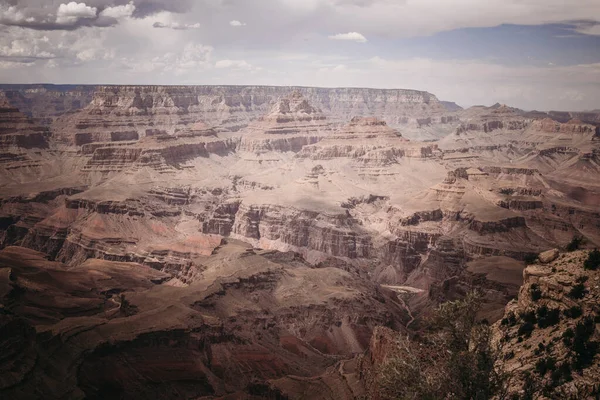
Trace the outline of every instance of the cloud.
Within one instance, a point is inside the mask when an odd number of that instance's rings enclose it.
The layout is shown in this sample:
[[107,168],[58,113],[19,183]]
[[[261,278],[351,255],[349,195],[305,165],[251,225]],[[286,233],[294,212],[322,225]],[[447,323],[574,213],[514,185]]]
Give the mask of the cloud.
[[95,26],[100,27],[109,27],[117,25],[121,19],[132,17],[137,18],[143,18],[163,12],[182,13],[189,11],[192,4],[191,0],[86,0],[82,2],[75,1],[65,2],[58,5],[59,1],[55,0],[0,0],[0,25],[15,26],[37,30],[73,30],[83,27]]
[[5,65],[6,68],[10,63],[18,64],[32,64],[41,60],[47,60],[55,58],[55,54],[43,48],[48,41],[48,37],[44,37],[40,39],[15,39],[1,46],[0,47],[0,59]]
[[244,23],[240,21],[236,20],[233,20],[229,22],[230,26],[237,27],[246,26],[246,23]]
[[149,60],[142,60],[131,58],[121,58],[121,64],[124,68],[132,70],[134,72],[144,72],[173,73],[178,76],[183,75],[192,71],[197,71],[203,69],[207,69],[211,67],[210,62],[213,50],[212,46],[203,45],[198,43],[188,43],[180,52],[170,52],[160,56],[157,56]]
[[131,0],[128,4],[124,5],[116,6],[112,7],[108,7],[101,11],[100,14],[101,17],[105,17],[117,19],[131,17],[137,8]]
[[252,65],[248,63],[244,60],[233,60],[223,59],[225,60],[220,60],[215,63],[215,67],[220,69],[224,69],[229,68],[227,69],[247,70],[251,70],[255,68]]
[[590,35],[600,35],[600,22],[594,21],[576,21],[571,26],[573,30],[581,34]]
[[9,29],[0,36],[0,59],[6,66],[10,64],[33,64],[39,61],[45,61],[59,57],[59,53],[48,36],[34,32],[21,30],[13,35]]
[[361,34],[357,32],[348,32],[350,33],[331,35],[333,36],[329,36],[329,39],[335,40],[354,41],[360,43],[366,43],[367,39]]
[[61,4],[58,9],[56,16],[56,23],[60,25],[72,25],[76,24],[79,20],[84,19],[92,19],[96,18],[97,14],[97,8],[88,6],[84,3],[71,2],[67,4]]
[[188,12],[192,9],[193,2],[201,3],[204,1],[194,0],[135,0],[136,10],[133,16],[137,18],[141,18],[159,13],[164,11],[181,14]]
[[81,51],[76,54],[76,59],[82,62],[87,62],[99,60],[109,60],[114,58],[115,54],[114,50],[107,50],[100,48],[89,48]]
[[198,29],[201,27],[200,23],[190,24],[182,24],[174,22],[175,23],[169,23],[155,22],[153,25],[154,28],[166,29],[181,30]]

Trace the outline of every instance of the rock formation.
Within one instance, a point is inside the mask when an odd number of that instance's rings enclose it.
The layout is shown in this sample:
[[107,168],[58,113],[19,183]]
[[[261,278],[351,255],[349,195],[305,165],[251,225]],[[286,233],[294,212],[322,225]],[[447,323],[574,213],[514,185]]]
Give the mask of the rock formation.
[[0,348],[4,349],[0,367],[0,395],[9,398],[24,398],[43,393],[46,398],[69,396],[95,398],[117,397],[138,398],[171,398],[175,396],[238,396],[254,394],[263,382],[289,375],[311,377],[341,359],[365,350],[376,325],[391,325],[402,316],[391,295],[360,278],[359,274],[331,267],[312,268],[295,255],[256,250],[239,243],[228,243],[203,260],[202,277],[190,286],[178,284],[178,280],[166,273],[137,264],[97,260],[89,260],[74,267],[46,260],[45,255],[28,249],[9,247],[0,252]]
[[26,116],[20,112],[17,108],[13,107],[4,96],[0,96],[0,148],[5,149],[13,147],[28,149],[35,148],[47,148],[49,132],[48,128],[42,127],[35,124]]
[[[551,114],[526,112],[503,105],[448,111],[432,94],[403,90],[248,87],[109,87],[71,94],[38,87],[40,97],[13,87],[5,97],[42,121],[29,118],[7,103],[0,110],[0,247],[21,278],[29,272],[42,279],[64,273],[65,287],[55,281],[8,283],[6,329],[23,336],[23,352],[11,354],[9,364],[19,364],[6,387],[11,395],[25,387],[28,375],[58,396],[68,392],[95,398],[110,395],[100,391],[105,386],[123,395],[146,396],[145,382],[156,381],[161,365],[149,363],[154,357],[175,371],[160,389],[161,397],[173,389],[183,396],[220,396],[254,392],[293,398],[302,387],[312,394],[334,387],[359,396],[360,365],[346,359],[365,350],[375,325],[419,324],[435,304],[459,298],[475,287],[487,294],[483,314],[491,323],[501,318],[505,304],[518,293],[525,261],[547,250],[564,247],[576,235],[590,248],[600,245],[600,143],[596,126],[576,120],[549,119]],[[36,296],[18,294],[40,284],[65,301],[45,309]],[[49,341],[70,354],[68,364],[60,365],[39,345]],[[62,385],[48,384],[57,377],[44,375],[59,370],[71,377]],[[116,311],[120,292],[126,293],[126,311]],[[71,95],[83,102],[59,110]],[[60,336],[74,334],[73,343],[59,343]],[[82,294],[75,289],[87,285],[96,289]],[[52,105],[45,115],[40,104]],[[43,324],[45,334],[33,332]],[[159,318],[165,325],[151,325]]]
[[546,398],[556,396],[563,398],[593,398],[598,395],[598,381],[600,374],[597,359],[599,332],[597,328],[599,291],[598,286],[598,271],[583,268],[589,254],[586,250],[560,254],[554,261],[540,256],[540,263],[529,266],[523,272],[524,281],[517,299],[509,303],[503,319],[495,325],[497,339],[501,344],[502,351],[499,366],[511,376],[510,392],[522,395],[526,392],[534,392],[537,398]]

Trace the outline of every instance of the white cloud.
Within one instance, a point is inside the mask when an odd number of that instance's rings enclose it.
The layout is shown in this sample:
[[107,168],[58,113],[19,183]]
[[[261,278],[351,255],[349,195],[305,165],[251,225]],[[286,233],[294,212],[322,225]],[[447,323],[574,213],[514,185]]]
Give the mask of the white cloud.
[[11,63],[20,64],[33,64],[38,61],[52,59],[57,57],[47,36],[36,32],[32,34],[23,30],[20,35],[13,38],[9,36],[5,36],[0,39],[0,60],[7,64]]
[[333,36],[329,36],[329,39],[336,40],[354,41],[360,43],[366,43],[367,39],[361,34],[357,32],[348,32],[350,33],[331,35]]
[[100,14],[101,17],[108,17],[118,19],[122,18],[131,17],[135,10],[136,10],[136,6],[134,5],[133,1],[132,1],[125,5],[123,5],[105,8]]
[[244,23],[238,20],[233,20],[228,23],[232,26],[235,27],[247,26],[246,25],[246,23]]
[[0,20],[6,23],[11,23],[15,24],[25,22],[26,18],[25,14],[15,6],[5,7],[7,6],[0,6]]
[[225,60],[220,60],[215,63],[215,67],[220,69],[231,68],[229,69],[248,70],[252,70],[253,66],[245,61],[246,60],[233,60],[223,59]]
[[190,24],[182,24],[175,22],[164,23],[162,22],[155,22],[153,25],[154,28],[161,28],[165,29],[181,30],[198,29],[201,27],[200,23]]
[[88,48],[81,51],[76,54],[76,58],[80,61],[85,62],[100,60],[109,60],[115,58],[115,51],[111,49],[95,48]]
[[67,4],[61,4],[58,9],[56,16],[56,23],[59,24],[65,24],[65,25],[77,23],[80,19],[91,18],[96,18],[97,14],[97,8],[88,6],[84,3],[77,3],[73,1]]
[[149,60],[142,60],[131,58],[122,58],[121,63],[127,68],[131,69],[135,72],[144,72],[173,73],[178,76],[191,72],[209,68],[213,65],[210,62],[213,50],[213,47],[204,45],[197,43],[188,43],[180,52],[171,52],[158,56],[156,56]]
[[574,25],[574,30],[579,33],[589,35],[600,35],[600,22],[592,21],[588,21],[586,22],[579,22]]

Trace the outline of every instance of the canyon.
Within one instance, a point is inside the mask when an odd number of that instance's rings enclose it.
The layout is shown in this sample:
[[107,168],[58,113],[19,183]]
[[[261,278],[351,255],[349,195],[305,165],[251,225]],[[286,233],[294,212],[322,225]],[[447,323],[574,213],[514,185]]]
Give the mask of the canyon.
[[387,89],[233,86],[94,86],[0,85],[0,346],[8,355],[0,360],[0,394],[12,398],[136,398],[358,398],[369,394],[365,379],[382,356],[376,353],[391,332],[403,334],[420,328],[430,311],[444,301],[459,299],[474,288],[485,292],[481,317],[493,323],[504,318],[506,304],[518,295],[520,303],[532,269],[525,262],[547,250],[564,247],[576,236],[588,250],[600,245],[600,113],[530,112],[499,104],[464,109],[421,90]]

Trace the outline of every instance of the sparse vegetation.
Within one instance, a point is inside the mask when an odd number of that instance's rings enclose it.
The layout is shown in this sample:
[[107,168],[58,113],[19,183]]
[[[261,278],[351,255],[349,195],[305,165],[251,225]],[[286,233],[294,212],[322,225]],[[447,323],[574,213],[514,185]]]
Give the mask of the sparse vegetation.
[[530,265],[535,263],[538,257],[538,254],[536,254],[530,253],[525,256],[524,259],[526,265]]
[[535,283],[530,286],[530,294],[532,301],[538,301],[542,296],[542,292],[539,286],[539,285],[535,284]]
[[572,298],[575,299],[582,299],[588,292],[584,284],[582,283],[578,283],[572,287],[568,295]]
[[516,316],[515,316],[514,312],[509,312],[506,317],[504,317],[501,321],[501,325],[506,326],[513,326],[516,324],[517,320]]
[[574,319],[579,318],[583,313],[582,308],[579,306],[573,306],[569,308],[564,310],[563,312],[566,317]]
[[497,351],[492,347],[490,326],[477,321],[476,314],[481,305],[481,298],[479,294],[472,293],[462,300],[444,303],[437,309],[432,321],[433,329],[417,341],[399,339],[399,355],[389,360],[383,367],[379,376],[378,389],[381,399],[439,399],[444,398],[467,399],[488,399],[503,390],[506,381],[504,375],[498,373],[494,367]]
[[550,309],[545,305],[540,307],[536,311],[538,327],[543,328],[556,325],[560,320],[560,309],[556,308]]
[[524,336],[529,337],[535,328],[534,324],[530,322],[523,322],[521,326],[519,327],[518,331],[518,335],[520,336]]
[[525,322],[530,322],[528,323],[536,324],[537,322],[536,314],[535,311],[531,310],[520,314],[520,318]]
[[571,349],[574,351],[575,355],[573,362],[573,368],[577,370],[581,370],[592,364],[593,360],[598,352],[598,342],[590,340],[595,331],[595,324],[594,319],[590,317],[586,317],[576,325],[572,342]]
[[564,331],[562,335],[563,342],[565,345],[565,346],[569,347],[571,346],[574,335],[574,332],[572,328],[568,328]]
[[589,270],[597,270],[600,265],[600,251],[597,249],[594,250],[589,252],[588,257],[584,263],[584,269]]
[[574,236],[569,244],[567,244],[566,249],[569,253],[570,252],[578,250],[583,241],[583,238],[580,236],[576,236],[578,235]]
[[546,374],[549,371],[554,371],[556,368],[556,360],[554,357],[550,356],[549,357],[540,359],[536,362],[535,369],[538,374],[542,376]]

